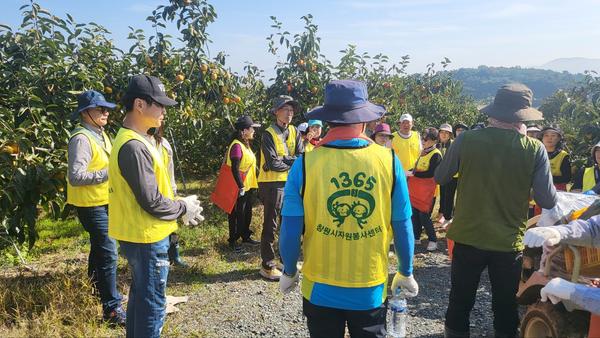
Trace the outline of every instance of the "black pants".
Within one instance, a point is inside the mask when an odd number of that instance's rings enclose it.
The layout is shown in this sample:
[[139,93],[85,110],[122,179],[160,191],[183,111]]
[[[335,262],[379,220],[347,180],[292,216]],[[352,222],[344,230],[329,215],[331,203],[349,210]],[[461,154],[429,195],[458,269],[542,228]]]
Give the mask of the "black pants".
[[454,204],[454,199],[457,186],[457,178],[452,178],[450,182],[440,187],[440,203],[439,212],[443,215],[446,220],[450,220],[453,216]]
[[518,308],[516,297],[521,270],[522,256],[520,252],[503,252],[484,250],[460,243],[455,243],[451,268],[451,288],[445,323],[447,333],[451,332],[451,336],[469,336],[469,316],[474,304],[481,273],[487,266],[492,292],[492,308],[494,315],[494,328],[497,336],[516,337],[519,323]]
[[253,196],[254,188],[244,193],[244,196],[239,196],[236,202],[236,204],[231,214],[228,215],[229,227],[229,237],[228,241],[232,243],[236,242],[239,238],[246,239],[250,238],[251,234],[250,227],[252,216]]
[[380,307],[369,310],[345,310],[319,306],[311,303],[303,297],[303,314],[306,316],[310,337],[315,338],[323,337],[328,338],[344,337],[346,324],[348,325],[348,329],[351,337],[386,337],[386,325],[387,303],[382,304]]
[[412,217],[413,229],[415,240],[420,240],[421,234],[424,227],[426,232],[429,241],[433,242],[437,242],[437,238],[433,223],[431,220],[431,213],[422,212],[417,209],[413,207],[412,210],[413,214]]
[[283,193],[285,182],[261,182],[259,185],[259,196],[264,206],[264,216],[263,227],[261,237],[261,252],[262,266],[265,268],[270,268],[275,262],[275,252],[274,248],[275,234],[279,226],[281,215],[281,211],[283,199]]

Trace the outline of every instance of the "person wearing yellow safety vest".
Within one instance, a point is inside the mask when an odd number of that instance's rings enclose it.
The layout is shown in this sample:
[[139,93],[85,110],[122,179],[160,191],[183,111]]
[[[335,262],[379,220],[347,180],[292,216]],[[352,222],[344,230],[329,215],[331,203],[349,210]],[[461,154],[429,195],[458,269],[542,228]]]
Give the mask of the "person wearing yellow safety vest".
[[280,237],[280,251],[285,266],[280,281],[280,290],[284,293],[292,292],[299,280],[297,262],[302,248],[304,260],[302,285],[303,311],[311,337],[344,337],[346,325],[351,337],[385,337],[388,271],[388,254],[390,242],[393,237],[398,259],[398,270],[390,288],[395,295],[401,289],[408,297],[418,295],[418,285],[412,274],[414,242],[411,220],[411,209],[404,172],[398,159],[391,149],[379,146],[364,134],[366,123],[381,118],[386,108],[369,102],[366,86],[363,82],[347,80],[335,80],[326,85],[324,105],[309,112],[307,117],[326,121],[331,128],[319,145],[311,152],[305,154],[294,163],[285,187],[282,225]]
[[591,152],[591,162],[593,163],[590,167],[586,167],[579,171],[575,177],[573,185],[571,188],[571,192],[582,192],[588,195],[593,195],[600,194],[600,142],[592,147]]
[[304,147],[304,152],[311,152],[321,139],[320,135],[321,136],[323,124],[320,120],[310,120],[300,124],[297,129],[301,133]]
[[422,150],[422,146],[419,133],[413,131],[413,118],[409,113],[401,115],[398,123],[399,131],[395,132],[392,142],[392,148],[401,161],[404,171],[407,172],[413,169],[417,159]]
[[165,115],[165,107],[178,103],[166,96],[164,85],[155,76],[137,75],[131,78],[123,99],[126,115],[123,121],[123,127],[118,131],[109,160],[109,236],[119,241],[121,251],[127,260],[132,275],[127,310],[126,337],[159,337],[164,322],[166,303],[166,288],[169,266],[168,256],[169,242],[169,235],[177,229],[177,218],[182,217],[184,224],[195,224],[203,220],[200,203],[194,195],[175,200],[168,169],[158,150],[151,142],[152,136],[147,134],[149,129],[160,127]]
[[[421,136],[423,149],[419,157],[416,162],[415,167],[409,174],[409,191],[413,210],[412,220],[415,239],[415,245],[421,244],[421,234],[424,227],[428,238],[428,244],[426,248],[429,252],[437,250],[437,236],[431,218],[431,213],[437,186],[433,178],[435,170],[442,159],[442,153],[436,146],[438,141],[439,133],[436,128],[430,127],[424,130]],[[421,203],[415,202],[414,197]]]
[[236,252],[241,252],[241,246],[236,242],[241,238],[243,243],[251,245],[257,245],[261,243],[255,240],[251,237],[252,233],[250,226],[252,215],[253,195],[258,186],[256,168],[257,170],[256,158],[251,148],[251,141],[254,139],[255,129],[262,125],[254,123],[250,116],[245,115],[238,118],[235,123],[235,133],[229,146],[226,155],[226,164],[231,167],[233,177],[237,185],[238,195],[234,208],[228,216],[229,228],[229,237],[228,241],[230,248]]
[[571,180],[571,167],[570,156],[568,152],[564,150],[565,146],[564,135],[561,129],[557,127],[548,126],[543,128],[540,132],[540,137],[547,151],[550,162],[552,177],[553,175],[553,182],[557,190],[562,191],[566,191],[567,185]]
[[274,244],[276,231],[278,227],[283,197],[285,181],[287,181],[288,173],[297,156],[304,152],[302,139],[300,134],[294,126],[290,124],[294,114],[299,111],[299,104],[291,96],[282,95],[274,99],[273,106],[270,111],[276,119],[265,131],[262,135],[258,176],[259,196],[264,206],[264,218],[261,239],[261,264],[260,275],[270,280],[279,280],[281,273],[280,269],[281,265],[275,258]]
[[108,179],[108,166],[111,149],[111,141],[103,130],[108,122],[109,109],[115,108],[115,104],[107,102],[102,94],[91,90],[78,95],[78,109],[71,115],[72,120],[80,120],[79,125],[71,132],[68,149],[67,203],[76,207],[79,220],[90,236],[90,251],[88,261],[88,274],[101,299],[103,310],[103,319],[112,324],[125,325],[125,313],[121,307],[122,297],[117,288],[116,276],[118,255],[115,241],[108,236],[108,204],[109,200]]

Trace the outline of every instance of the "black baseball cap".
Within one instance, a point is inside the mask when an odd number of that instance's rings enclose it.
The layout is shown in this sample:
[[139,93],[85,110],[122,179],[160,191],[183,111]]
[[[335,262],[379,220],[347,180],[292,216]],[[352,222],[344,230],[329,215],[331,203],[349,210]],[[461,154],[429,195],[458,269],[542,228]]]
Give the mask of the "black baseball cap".
[[235,125],[236,130],[243,130],[252,127],[256,128],[261,126],[260,124],[254,123],[250,116],[246,115],[243,115],[236,120]]
[[175,106],[178,102],[169,98],[166,94],[164,85],[162,83],[157,77],[140,74],[141,75],[136,75],[130,78],[128,86],[125,95],[124,94],[123,99],[134,97],[134,98],[147,96],[162,105],[167,106]]

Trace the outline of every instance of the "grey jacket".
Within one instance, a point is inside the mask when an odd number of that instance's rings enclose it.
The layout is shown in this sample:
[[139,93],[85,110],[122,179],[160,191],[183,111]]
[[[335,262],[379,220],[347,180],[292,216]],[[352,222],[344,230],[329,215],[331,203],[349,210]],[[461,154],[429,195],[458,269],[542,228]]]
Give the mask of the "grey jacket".
[[[108,167],[97,171],[88,171],[87,169],[92,157],[92,152],[88,137],[82,134],[78,134],[70,139],[68,145],[68,181],[73,186],[80,186],[100,184],[108,180]],[[88,130],[97,138],[94,140],[104,147],[104,140],[102,134],[102,129],[95,127],[81,121],[81,125]]]

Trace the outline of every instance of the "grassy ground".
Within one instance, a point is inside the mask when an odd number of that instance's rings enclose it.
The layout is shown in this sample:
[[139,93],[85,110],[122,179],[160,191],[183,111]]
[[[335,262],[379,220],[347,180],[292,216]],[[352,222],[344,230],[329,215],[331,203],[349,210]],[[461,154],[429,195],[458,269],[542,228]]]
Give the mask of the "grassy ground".
[[[10,246],[0,253],[0,336],[5,337],[39,336],[50,337],[112,336],[124,335],[124,330],[110,328],[98,320],[101,314],[101,307],[92,292],[91,286],[87,279],[87,256],[89,252],[89,237],[75,217],[64,221],[40,220],[38,227],[40,238],[32,249],[24,253],[28,266],[17,265],[16,252]],[[257,275],[259,266],[259,256],[256,250],[248,252],[241,258],[227,250],[227,220],[224,214],[207,201],[212,188],[209,183],[197,181],[187,184],[187,193],[180,187],[181,194],[197,194],[202,199],[206,221],[195,227],[181,227],[178,231],[181,237],[181,253],[191,267],[187,269],[172,268],[169,277],[168,295],[190,295],[208,283],[246,278],[251,275]],[[128,291],[129,272],[124,259],[120,257],[118,270],[119,288],[125,295]],[[169,324],[174,316],[168,316],[164,330],[165,335],[177,335],[177,329]],[[256,207],[252,226],[255,230],[261,219],[262,207]],[[198,328],[197,336],[203,336],[202,328]]]

